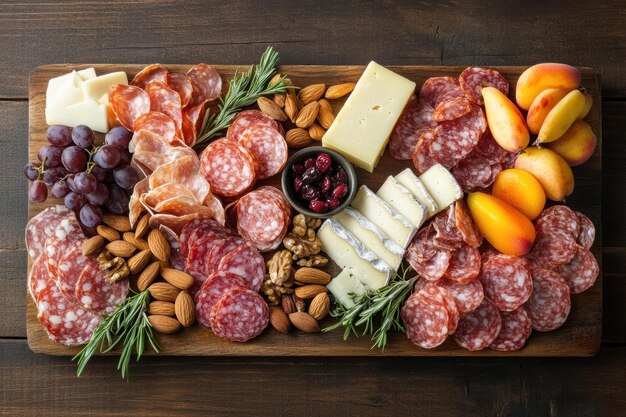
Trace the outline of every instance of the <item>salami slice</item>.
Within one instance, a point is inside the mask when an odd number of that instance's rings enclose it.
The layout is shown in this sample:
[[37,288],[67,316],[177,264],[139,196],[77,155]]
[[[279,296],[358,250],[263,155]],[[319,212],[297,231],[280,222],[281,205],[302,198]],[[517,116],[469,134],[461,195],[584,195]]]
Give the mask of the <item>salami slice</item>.
[[107,278],[107,273],[100,269],[97,261],[93,258],[89,258],[83,269],[76,286],[75,295],[79,303],[85,308],[101,314],[110,314],[126,299],[129,289],[127,279],[123,279],[114,283],[110,283]]
[[51,275],[57,275],[57,268],[62,256],[67,253],[69,248],[75,240],[81,240],[85,237],[78,221],[73,213],[61,220],[53,235],[47,239],[45,246],[48,260],[48,265]]
[[156,63],[147,66],[135,76],[132,80],[130,84],[137,87],[143,89],[149,82],[153,80],[157,80],[162,82],[166,82],[168,73],[168,71],[163,65]]
[[57,227],[63,219],[69,216],[75,216],[70,210],[63,206],[53,206],[45,209],[30,220],[26,226],[25,241],[27,251],[31,259],[35,260],[45,252],[45,244],[47,239],[53,235]]
[[401,316],[407,337],[416,345],[426,349],[432,349],[442,344],[447,338],[449,331],[448,327],[449,319],[449,313],[444,304],[433,298],[426,295],[422,290],[411,295],[404,304],[401,310]]
[[422,134],[432,128],[436,127],[436,122],[433,121],[432,115],[434,108],[423,100],[419,100],[412,96],[395,126],[390,138],[389,145],[390,154],[393,158],[401,160],[407,160],[411,159],[418,141]]
[[513,311],[526,302],[530,296],[533,290],[533,285],[531,276],[526,261],[522,258],[501,254],[493,257],[486,262],[482,267],[479,278],[483,286],[485,294],[501,311]]
[[216,100],[220,95],[222,87],[222,79],[218,72],[212,67],[201,62],[189,70],[186,75],[190,78],[193,89],[192,99],[189,103],[189,106],[194,106],[199,104]]
[[467,283],[476,279],[480,273],[481,265],[481,256],[478,249],[465,243],[464,243],[453,252],[447,269],[444,275],[450,279],[462,283]]
[[456,225],[455,214],[453,206],[435,216],[431,223],[436,232],[433,243],[437,246],[453,250],[459,247],[462,242],[462,236]]
[[246,282],[246,288],[250,289],[257,292],[259,291],[264,280],[266,271],[264,259],[258,250],[250,244],[243,244],[222,258],[218,267],[218,271],[230,272],[243,278]]
[[215,334],[229,341],[244,342],[257,336],[267,327],[269,320],[269,309],[267,304],[259,294],[253,291],[242,288],[236,288],[226,292],[217,305],[212,308],[211,317],[211,326]]
[[150,101],[150,97],[146,91],[136,86],[118,84],[110,88],[109,93],[109,102],[112,110],[122,126],[129,130],[133,130],[133,126],[136,119],[151,110]]
[[577,243],[586,249],[591,249],[592,246],[595,239],[595,228],[593,224],[589,218],[583,214],[579,212],[575,211],[580,226],[580,230],[577,239]]
[[464,97],[453,97],[439,103],[434,111],[432,116],[434,121],[441,122],[453,120],[468,114],[472,110],[469,100],[463,96]]
[[189,249],[195,244],[197,240],[203,237],[208,236],[214,239],[228,235],[228,230],[215,221],[210,219],[201,219],[199,220],[195,220],[185,225],[182,229],[179,237],[180,243],[180,253],[186,256],[189,252]]
[[219,242],[215,244],[211,250],[207,259],[207,268],[210,274],[216,273],[219,269],[219,265],[222,259],[228,254],[234,251],[240,246],[245,244],[244,240],[238,237],[229,236],[223,239]]
[[567,319],[571,308],[570,292],[567,284],[563,278],[557,273],[549,270],[541,269],[536,269],[532,271],[533,286],[534,288],[531,296],[524,306],[531,320],[533,329],[544,332],[554,330],[562,326]]
[[233,141],[223,138],[212,142],[202,153],[200,157],[201,163],[201,172],[211,185],[211,189],[213,193],[224,197],[235,197],[242,194],[248,190],[254,185],[256,178],[254,158],[246,148]]
[[227,291],[236,288],[247,288],[247,283],[243,278],[235,274],[225,271],[220,271],[209,276],[200,289],[196,294],[194,298],[196,309],[196,319],[203,327],[211,328],[211,310],[221,299]]
[[455,218],[456,226],[460,233],[464,242],[476,248],[477,248],[483,243],[483,237],[473,219],[466,203],[463,199],[455,201],[454,206]]
[[568,263],[560,265],[556,270],[564,279],[567,283],[572,294],[578,294],[590,288],[595,282],[599,274],[599,266],[593,254],[587,249],[577,244],[574,257]]
[[568,233],[575,239],[579,236],[580,228],[578,218],[574,211],[564,205],[554,205],[543,210],[543,211],[538,217],[536,222],[538,226],[541,225],[543,230],[552,229],[559,229]]
[[31,266],[28,281],[28,285],[31,296],[36,303],[41,292],[50,285],[54,285],[54,277],[49,272],[47,260],[47,256],[45,253],[41,256],[37,257]]
[[512,153],[501,147],[495,140],[488,129],[481,137],[474,151],[475,152],[487,158],[487,159],[491,164],[498,163],[504,163],[508,157]]
[[182,113],[183,119],[183,138],[185,143],[189,146],[193,146],[195,143],[202,130],[207,108],[205,104],[202,103],[195,106],[184,108]]
[[446,289],[436,285],[431,285],[420,291],[425,295],[432,298],[444,306],[448,313],[448,335],[452,335],[455,331],[457,327],[460,315],[455,299],[452,296]]
[[451,86],[459,86],[459,82],[455,78],[447,76],[442,77],[432,77],[426,80],[422,86],[419,94],[419,98],[423,100],[431,106],[435,108],[436,101],[437,99],[445,89]]
[[496,256],[501,254],[499,251],[492,247],[490,247],[484,251],[481,255],[481,263],[484,264],[492,258]]
[[456,166],[452,168],[451,172],[464,192],[471,192],[483,190],[490,186],[494,177],[491,163],[488,158],[474,151],[472,151],[468,156],[459,162]]
[[475,67],[467,67],[461,74],[459,78],[460,85],[470,99],[481,106],[484,104],[482,96],[482,88],[489,86],[494,87],[501,91],[504,95],[508,95],[509,85],[505,78],[497,71],[490,69]]
[[551,269],[568,262],[572,259],[576,251],[576,243],[575,239],[570,232],[562,229],[549,226],[550,222],[537,223],[535,228],[536,234],[535,241],[531,250],[526,256],[528,260],[533,268],[542,268]]
[[431,167],[439,163],[439,161],[433,157],[430,151],[431,144],[435,141],[435,137],[434,133],[436,129],[430,129],[421,135],[418,141],[412,156],[412,160],[415,167],[419,174],[426,172]]
[[55,284],[51,283],[47,287],[42,290],[37,301],[38,313],[37,317],[39,321],[44,327],[50,339],[56,342],[69,346],[77,346],[88,342],[101,319],[100,315],[82,308],[75,303],[70,302],[63,297]]
[[208,234],[197,239],[189,249],[185,271],[194,277],[194,284],[189,291],[191,295],[195,295],[195,294],[206,280],[209,275],[209,266],[207,261],[213,247],[222,241],[224,237],[218,237],[214,235]]
[[497,337],[489,346],[492,349],[500,351],[513,351],[521,349],[524,346],[532,331],[532,327],[530,318],[524,308],[521,306],[515,310],[510,312],[500,312],[502,323],[501,330]]
[[442,250],[441,249],[436,251],[435,255],[430,259],[420,262],[416,262],[413,258],[409,259],[409,262],[412,268],[422,277],[431,281],[435,281],[442,277],[448,268],[452,255],[450,251]]
[[175,73],[168,73],[166,77],[166,83],[170,88],[178,93],[180,97],[182,108],[188,105],[192,98],[193,90],[191,79],[187,75]]
[[485,298],[475,310],[462,316],[459,321],[456,332],[452,337],[458,345],[470,351],[476,351],[481,350],[490,345],[496,338],[500,332],[502,323],[499,311],[492,302]]
[[175,139],[177,131],[176,130],[176,125],[170,117],[160,112],[152,111],[143,114],[134,121],[133,127],[133,131],[146,130],[151,132],[159,136],[168,142],[173,144],[176,143]]
[[238,143],[243,132],[252,127],[265,127],[277,129],[278,125],[275,120],[263,113],[257,110],[246,110],[239,113],[235,118],[228,129],[227,134],[227,138]]
[[180,95],[165,83],[157,80],[152,80],[146,85],[145,90],[148,94],[150,99],[150,110],[162,113],[168,116],[175,124],[178,139],[183,137],[182,130],[182,107]]
[[245,130],[239,137],[239,143],[258,157],[260,165],[257,175],[259,179],[265,179],[277,174],[282,170],[287,161],[288,155],[288,150],[286,142],[282,134],[274,128],[253,126]]
[[416,264],[430,259],[435,256],[437,249],[433,244],[433,240],[436,233],[431,223],[418,231],[412,240],[405,252],[405,259],[411,264],[415,263]]
[[486,118],[484,113],[481,107],[477,105],[472,103],[470,112],[452,121],[446,122],[447,123],[451,123],[464,125],[470,128],[477,130],[479,133],[479,137],[483,135],[486,131],[488,126]]
[[240,235],[252,243],[262,252],[272,250],[279,246],[288,229],[291,211],[285,205],[286,198],[277,190],[274,192],[269,192],[264,189],[258,189],[243,196],[239,201],[238,206],[237,227]]
[[483,287],[479,280],[473,280],[467,283],[462,283],[442,277],[441,279],[431,283],[432,285],[436,285],[448,291],[449,294],[454,298],[460,314],[463,315],[476,309],[480,305],[484,298],[484,294]]
[[[81,239],[79,240],[75,240],[68,248],[67,252],[63,254],[58,264],[56,280],[56,285],[65,298],[71,301],[76,301],[76,286],[83,269],[88,262],[88,257],[82,254],[82,246],[85,241]],[[98,264],[94,259],[95,267],[99,268]]]
[[478,142],[480,134],[477,130],[454,121],[444,122],[437,127],[433,133],[434,138],[429,149],[433,158],[448,169],[450,169],[456,165],[471,152],[474,147]]

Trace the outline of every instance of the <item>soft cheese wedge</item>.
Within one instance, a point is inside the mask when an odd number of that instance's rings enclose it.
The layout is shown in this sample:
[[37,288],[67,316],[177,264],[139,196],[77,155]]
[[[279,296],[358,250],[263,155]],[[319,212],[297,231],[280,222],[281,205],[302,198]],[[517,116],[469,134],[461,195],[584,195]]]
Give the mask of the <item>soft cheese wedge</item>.
[[398,269],[404,254],[404,249],[391,239],[379,228],[375,224],[353,208],[347,207],[344,211],[334,216],[335,221],[336,220],[356,237],[363,245],[391,267],[394,271]]
[[343,269],[341,273],[334,278],[332,280],[327,286],[327,288],[334,296],[336,301],[346,308],[352,308],[358,300],[366,291],[366,290],[362,283],[352,275],[349,269]]
[[395,176],[396,181],[409,190],[418,201],[423,204],[426,209],[426,220],[431,217],[439,211],[437,206],[434,200],[422,182],[409,167]]
[[394,126],[408,101],[415,89],[415,83],[395,73],[372,61],[366,68],[349,97],[322,139],[323,146],[328,147],[342,154],[354,164],[370,172],[374,170],[384,150]]
[[128,79],[126,73],[123,71],[119,71],[106,74],[87,80],[81,84],[82,93],[85,100],[90,99],[99,101],[104,95],[108,95],[109,87],[113,85],[122,84],[128,84]]
[[374,290],[382,287],[387,284],[393,272],[390,266],[380,259],[357,240],[356,237],[335,220],[330,218],[323,223],[318,232],[318,236],[322,244],[322,250],[340,267],[349,270],[351,274],[359,280],[366,288]]
[[421,181],[425,186],[428,191],[433,198],[438,207],[438,211],[442,211],[455,201],[463,197],[463,191],[453,176],[444,166],[438,164],[431,167],[419,177]]
[[80,125],[86,125],[95,131],[105,133],[109,132],[107,115],[108,111],[108,106],[101,104],[94,100],[86,100],[63,108],[55,107],[45,109],[46,123],[50,125],[58,124],[73,127]]
[[389,176],[385,182],[380,188],[376,194],[404,216],[417,228],[421,226],[426,217],[426,209],[424,205],[414,197],[412,193],[398,182],[397,182],[393,176]]
[[354,199],[351,205],[375,224],[395,242],[405,249],[415,234],[417,229],[410,221],[372,191],[366,186],[361,186]]

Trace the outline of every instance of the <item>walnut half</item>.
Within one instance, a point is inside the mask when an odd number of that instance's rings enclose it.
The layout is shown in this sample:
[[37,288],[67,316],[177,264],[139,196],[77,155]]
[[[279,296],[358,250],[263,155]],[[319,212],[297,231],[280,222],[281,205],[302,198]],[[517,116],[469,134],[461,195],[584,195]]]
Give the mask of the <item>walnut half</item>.
[[321,250],[321,242],[317,236],[316,236],[311,240],[298,236],[292,233],[288,233],[283,240],[283,243],[286,248],[293,253],[293,257],[295,260],[307,257],[318,254]]
[[282,285],[289,279],[292,265],[292,256],[290,250],[282,250],[274,253],[271,259],[267,261],[267,268],[271,282],[277,285]]

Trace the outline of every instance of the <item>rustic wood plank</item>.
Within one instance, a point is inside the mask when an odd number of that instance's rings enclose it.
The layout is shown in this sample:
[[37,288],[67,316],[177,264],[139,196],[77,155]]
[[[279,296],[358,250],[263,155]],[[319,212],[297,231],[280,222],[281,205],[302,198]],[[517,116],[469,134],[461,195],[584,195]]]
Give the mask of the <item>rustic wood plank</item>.
[[4,33],[0,40],[0,50],[7,52],[0,64],[0,97],[25,97],[27,93],[27,77],[33,67],[52,62],[122,62],[135,63],[154,62],[179,63],[198,61],[218,63],[250,63],[269,43],[279,48],[283,64],[364,64],[373,58],[384,64],[422,65],[524,65],[556,60],[576,65],[594,66],[602,72],[605,95],[625,97],[626,92],[620,58],[626,54],[626,34],[622,29],[626,11],[620,0],[597,2],[589,0],[562,2],[503,2],[495,0],[468,3],[455,1],[425,2],[404,1],[389,3],[369,1],[295,3],[273,0],[254,4],[244,1],[200,1],[175,2],[166,0],[138,2],[73,0],[68,1],[27,3],[16,1],[4,2],[0,20]]

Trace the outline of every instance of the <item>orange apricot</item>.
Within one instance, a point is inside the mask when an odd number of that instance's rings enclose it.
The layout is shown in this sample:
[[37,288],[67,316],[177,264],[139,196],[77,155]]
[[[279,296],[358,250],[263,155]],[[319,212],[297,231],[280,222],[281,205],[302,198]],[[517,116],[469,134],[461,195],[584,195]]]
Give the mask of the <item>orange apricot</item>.
[[519,169],[512,168],[502,171],[497,175],[492,187],[492,195],[499,198],[515,207],[530,219],[533,220],[542,212],[545,205],[546,199],[545,193],[539,181],[529,172]]

